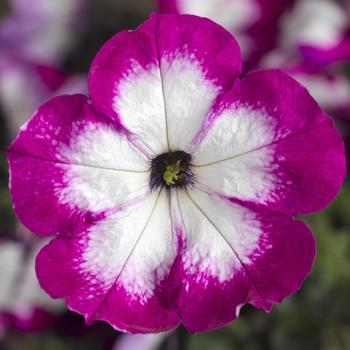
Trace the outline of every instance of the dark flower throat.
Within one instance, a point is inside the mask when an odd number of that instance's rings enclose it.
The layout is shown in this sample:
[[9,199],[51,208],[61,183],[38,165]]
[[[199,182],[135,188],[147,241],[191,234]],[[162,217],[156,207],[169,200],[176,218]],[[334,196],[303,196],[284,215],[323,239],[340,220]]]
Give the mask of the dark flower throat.
[[191,155],[183,151],[175,151],[173,152],[165,153],[157,156],[152,160],[151,165],[150,187],[152,191],[153,190],[159,187],[165,187],[169,189],[172,187],[183,187],[189,184],[193,184],[194,178],[193,174],[191,170],[191,162],[192,158]]

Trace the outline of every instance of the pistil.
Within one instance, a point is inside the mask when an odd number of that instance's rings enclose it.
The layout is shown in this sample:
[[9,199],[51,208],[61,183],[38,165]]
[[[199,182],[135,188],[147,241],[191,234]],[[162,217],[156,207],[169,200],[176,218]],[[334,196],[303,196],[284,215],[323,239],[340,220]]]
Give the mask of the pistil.
[[193,174],[191,170],[191,155],[185,152],[181,151],[175,151],[173,152],[165,153],[158,156],[153,159],[151,165],[151,172],[150,185],[151,189],[163,186],[167,188],[176,187],[182,187],[194,182]]

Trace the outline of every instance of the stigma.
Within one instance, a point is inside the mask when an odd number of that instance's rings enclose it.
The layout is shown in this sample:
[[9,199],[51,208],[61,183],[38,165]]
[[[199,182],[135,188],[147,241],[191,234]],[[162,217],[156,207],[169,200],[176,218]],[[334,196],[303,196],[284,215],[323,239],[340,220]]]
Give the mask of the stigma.
[[192,158],[191,155],[183,151],[173,151],[156,156],[151,162],[150,188],[153,190],[160,187],[164,187],[168,188],[175,187],[183,187],[189,184],[194,184],[194,177],[191,168],[191,162]]

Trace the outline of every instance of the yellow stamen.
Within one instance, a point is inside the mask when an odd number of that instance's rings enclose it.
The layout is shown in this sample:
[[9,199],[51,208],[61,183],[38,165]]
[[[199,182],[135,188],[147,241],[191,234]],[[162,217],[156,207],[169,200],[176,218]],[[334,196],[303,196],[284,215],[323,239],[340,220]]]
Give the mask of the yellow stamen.
[[179,161],[178,160],[175,164],[171,165],[167,165],[166,169],[163,175],[163,179],[168,186],[176,184],[175,183],[175,181],[176,181],[181,177],[182,177],[181,173],[183,170],[180,164],[182,163]]

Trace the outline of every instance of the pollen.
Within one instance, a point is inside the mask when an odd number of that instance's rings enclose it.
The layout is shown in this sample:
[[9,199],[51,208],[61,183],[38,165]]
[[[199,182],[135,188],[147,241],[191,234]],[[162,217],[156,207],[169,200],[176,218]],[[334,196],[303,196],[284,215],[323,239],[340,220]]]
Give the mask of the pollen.
[[168,186],[174,185],[179,181],[183,181],[184,179],[184,174],[186,170],[185,168],[181,166],[181,163],[179,159],[175,164],[170,164],[167,166],[165,171],[163,175],[163,179]]
[[185,186],[194,182],[194,178],[191,169],[191,157],[188,153],[181,151],[176,151],[159,155],[153,159],[151,165],[151,169],[150,188],[153,189],[163,186],[167,188],[174,187],[181,187]]

